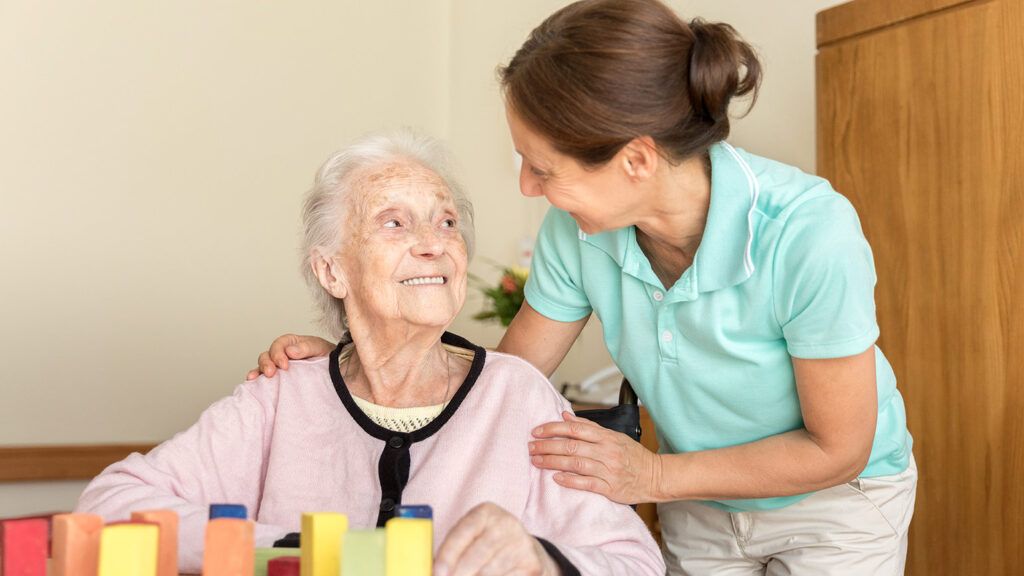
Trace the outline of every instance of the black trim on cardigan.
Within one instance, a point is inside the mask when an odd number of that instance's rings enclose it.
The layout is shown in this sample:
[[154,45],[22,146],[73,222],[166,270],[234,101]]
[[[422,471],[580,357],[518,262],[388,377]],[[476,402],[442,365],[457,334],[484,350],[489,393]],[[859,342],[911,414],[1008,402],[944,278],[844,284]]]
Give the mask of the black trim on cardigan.
[[300,532],[292,532],[294,533],[289,533],[280,539],[276,540],[273,545],[274,548],[300,548]]
[[483,368],[486,358],[486,350],[450,332],[443,332],[441,339],[442,343],[474,352],[474,357],[468,374],[451,399],[439,415],[425,427],[409,433],[391,431],[373,422],[355,403],[341,373],[338,361],[343,347],[352,341],[347,338],[342,340],[331,353],[329,359],[329,373],[336,392],[343,406],[356,423],[369,435],[383,441],[385,445],[378,463],[378,477],[381,490],[377,527],[383,527],[390,518],[394,517],[397,507],[402,504],[402,494],[408,481],[411,467],[410,448],[412,444],[428,438],[440,430],[457,410],[476,382]]
[[562,576],[581,576],[579,569],[561,553],[559,549],[551,543],[543,538],[535,537],[559,568]]

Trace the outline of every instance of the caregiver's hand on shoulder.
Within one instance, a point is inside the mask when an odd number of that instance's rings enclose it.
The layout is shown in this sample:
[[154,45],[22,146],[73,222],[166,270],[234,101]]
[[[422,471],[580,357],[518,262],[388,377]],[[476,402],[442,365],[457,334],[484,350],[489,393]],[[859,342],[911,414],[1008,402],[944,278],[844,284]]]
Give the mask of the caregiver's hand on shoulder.
[[334,349],[334,345],[320,337],[289,334],[285,334],[275,339],[272,344],[269,351],[262,352],[258,358],[258,367],[248,372],[245,380],[253,380],[261,374],[270,377],[274,376],[278,368],[287,370],[289,359],[302,359],[327,355]]
[[568,412],[563,412],[563,422],[551,422],[534,428],[533,436],[538,439],[529,443],[531,462],[539,468],[559,471],[554,476],[555,482],[566,487],[598,493],[616,502],[630,504],[659,501],[663,499],[660,495],[662,465],[660,457],[626,435],[605,428],[591,421],[577,417]]
[[434,576],[476,576],[512,574],[538,576],[557,576],[561,571],[536,538],[530,535],[517,517],[493,503],[484,503],[475,507],[458,521],[439,548],[434,563]]

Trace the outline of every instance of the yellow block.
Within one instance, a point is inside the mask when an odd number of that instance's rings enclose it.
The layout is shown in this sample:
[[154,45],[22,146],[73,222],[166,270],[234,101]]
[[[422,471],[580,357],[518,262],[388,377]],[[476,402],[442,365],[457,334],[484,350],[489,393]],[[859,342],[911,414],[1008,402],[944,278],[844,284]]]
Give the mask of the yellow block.
[[306,513],[302,514],[301,539],[301,559],[300,566],[301,576],[339,576],[340,572],[343,537],[348,527],[347,516],[343,514],[325,512],[326,513]]
[[431,576],[432,566],[432,538],[433,532],[432,521],[428,519],[408,518],[393,518],[386,523],[385,529],[387,542],[385,546],[386,566],[386,576]]
[[155,525],[124,523],[105,526],[100,536],[98,576],[156,576],[159,538],[159,528]]

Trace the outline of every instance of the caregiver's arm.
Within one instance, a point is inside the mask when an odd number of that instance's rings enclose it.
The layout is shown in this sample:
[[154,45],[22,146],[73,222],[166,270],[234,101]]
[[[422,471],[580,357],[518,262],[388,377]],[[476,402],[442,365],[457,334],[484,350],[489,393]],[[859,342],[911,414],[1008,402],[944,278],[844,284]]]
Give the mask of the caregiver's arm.
[[523,358],[532,364],[549,378],[562,361],[584,328],[590,316],[571,322],[563,322],[550,319],[537,312],[528,302],[524,302],[499,344],[496,350]]
[[855,478],[865,467],[871,451],[877,415],[874,346],[862,353],[849,357],[817,360],[793,359],[796,381],[805,427],[750,443],[726,448],[681,454],[653,454],[623,435],[604,430],[587,422],[574,420],[540,426],[535,434],[539,438],[530,449],[539,467],[563,471],[555,476],[557,482],[565,486],[600,493],[620,502],[668,501],[684,499],[739,499],[793,495],[835,486]]
[[[524,358],[549,377],[559,365],[589,320],[589,316],[574,322],[562,322],[550,319],[537,312],[525,301],[498,346],[497,350]],[[285,334],[275,339],[268,350],[261,353],[258,358],[258,367],[247,374],[247,380],[253,380],[261,374],[272,378],[278,369],[287,370],[289,358],[295,360],[327,355],[332,351],[335,345],[319,337],[308,335]]]
[[662,484],[663,499],[697,498],[706,499],[748,498],[798,494],[842,484],[855,478],[867,466],[876,427],[877,409],[874,345],[859,355],[843,358],[810,360],[794,358],[793,363],[804,424],[804,428],[735,447],[672,456],[664,460]]

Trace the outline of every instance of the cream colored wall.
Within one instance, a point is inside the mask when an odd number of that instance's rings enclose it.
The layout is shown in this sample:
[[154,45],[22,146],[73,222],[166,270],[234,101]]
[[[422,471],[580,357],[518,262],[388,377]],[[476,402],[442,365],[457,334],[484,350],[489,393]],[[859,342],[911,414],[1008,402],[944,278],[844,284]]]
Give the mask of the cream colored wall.
[[[2,378],[0,382],[0,445],[162,440],[190,424],[205,406],[230,392],[274,335],[287,331],[311,332],[309,300],[297,271],[297,220],[300,199],[321,160],[348,140],[368,130],[408,123],[445,137],[448,133],[449,17],[447,0],[270,2],[178,0],[171,2],[4,0],[0,3],[0,268]],[[67,484],[47,488],[0,484],[0,515],[73,506]]]
[[[409,123],[450,140],[477,208],[478,258],[472,269],[493,279],[495,272],[483,259],[514,263],[520,238],[533,236],[545,210],[543,202],[519,197],[494,69],[512,55],[531,28],[564,3],[544,0],[485,2],[466,0],[317,1],[301,3],[203,2],[146,3],[0,0],[0,271],[1,357],[5,373],[0,384],[0,445],[160,440],[187,426],[210,401],[229,393],[273,336],[286,331],[313,332],[308,301],[296,269],[298,200],[322,158],[349,139],[370,129]],[[792,0],[767,2],[697,0],[671,3],[684,15],[729,21],[758,46],[768,65],[762,98],[752,114],[734,125],[734,144],[813,170],[813,14],[837,1]],[[0,516],[71,507],[82,483],[0,484]],[[594,320],[553,380],[574,381],[609,362]],[[501,330],[468,319],[481,305],[474,294],[453,329],[489,346],[497,343]]]

